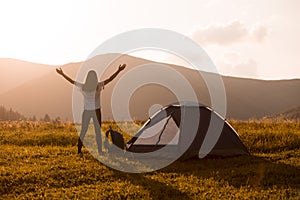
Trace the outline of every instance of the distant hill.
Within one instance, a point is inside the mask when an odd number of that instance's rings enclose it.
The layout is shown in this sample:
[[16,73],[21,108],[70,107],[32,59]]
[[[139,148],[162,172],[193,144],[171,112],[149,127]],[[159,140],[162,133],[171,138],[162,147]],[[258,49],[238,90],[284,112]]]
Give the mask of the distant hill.
[[[224,75],[223,79],[226,91],[227,99],[227,118],[244,120],[251,118],[260,118],[264,116],[277,114],[292,107],[296,107],[300,106],[300,79],[288,80],[279,80],[271,81],[229,77]],[[11,107],[29,117],[35,115],[39,118],[44,116],[46,113],[53,117],[60,116],[62,120],[68,119],[72,119],[72,93],[73,87],[61,77],[57,75],[53,67],[51,71],[43,75],[16,87],[0,95],[0,103],[7,107]],[[148,118],[148,112],[150,107],[154,104],[166,105],[177,101],[176,97],[171,91],[164,87],[153,84],[149,84],[141,87],[136,90],[131,97],[129,104],[129,109],[130,113],[133,118],[143,120]],[[151,61],[126,55],[122,55],[119,59],[111,63],[100,79],[103,80],[111,75],[117,68],[119,63],[127,63],[127,68],[116,79],[106,87],[101,96],[103,119],[108,120],[113,119],[110,105],[112,93],[115,85],[122,76],[131,70],[144,64],[149,64],[156,65],[156,62]],[[211,102],[208,90],[202,77],[195,70],[179,66],[168,64],[163,64],[176,70],[188,80],[195,91],[199,101],[209,106]],[[100,55],[86,62],[91,65],[105,65],[116,55],[110,54]],[[78,70],[82,63],[70,63],[63,66],[64,71],[74,79]],[[170,80],[175,84],[181,84],[178,80],[174,80],[173,76],[164,76],[156,72],[161,78]],[[120,98],[120,107],[125,103]],[[213,76],[213,74],[202,72],[206,74]]]
[[286,118],[284,119],[296,120],[300,120],[300,106],[298,107],[292,108],[285,111],[275,116],[279,117],[280,116]]
[[50,72],[53,68],[51,65],[39,64],[24,61],[8,58],[0,58],[0,94],[8,91],[27,82],[46,74]]

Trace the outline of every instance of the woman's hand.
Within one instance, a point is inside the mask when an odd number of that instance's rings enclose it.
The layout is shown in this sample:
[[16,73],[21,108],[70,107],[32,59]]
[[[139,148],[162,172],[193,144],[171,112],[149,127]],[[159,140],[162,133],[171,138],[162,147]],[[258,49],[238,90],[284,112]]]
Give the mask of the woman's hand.
[[63,75],[64,74],[62,69],[60,68],[56,68],[56,72],[61,75]]
[[127,64],[120,64],[119,67],[119,69],[117,70],[121,71],[125,69],[126,65]]
[[117,71],[107,79],[104,81],[104,85],[106,85],[114,79],[121,71],[125,69],[126,65],[127,64],[120,64]]
[[65,74],[64,73],[62,69],[60,68],[56,68],[56,72],[61,75],[68,81],[72,84],[75,84],[75,81]]

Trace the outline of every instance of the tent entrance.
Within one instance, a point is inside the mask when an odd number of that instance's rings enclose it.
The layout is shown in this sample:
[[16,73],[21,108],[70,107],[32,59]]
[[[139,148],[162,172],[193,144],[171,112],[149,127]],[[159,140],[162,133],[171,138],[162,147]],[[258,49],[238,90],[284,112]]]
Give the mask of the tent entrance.
[[134,143],[134,145],[156,145],[160,146],[171,145],[178,145],[179,141],[179,137],[180,131],[173,118],[171,114],[150,127],[143,130],[143,131],[139,136]]

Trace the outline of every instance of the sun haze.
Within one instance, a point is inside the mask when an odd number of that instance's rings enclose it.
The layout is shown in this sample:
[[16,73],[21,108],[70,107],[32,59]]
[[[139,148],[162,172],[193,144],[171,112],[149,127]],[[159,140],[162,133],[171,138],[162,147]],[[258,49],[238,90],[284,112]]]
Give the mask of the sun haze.
[[[169,29],[185,35],[191,38],[205,49],[217,65],[219,72],[226,75],[266,79],[300,78],[298,53],[300,49],[299,7],[299,1],[292,0],[287,3],[281,0],[251,1],[241,1],[235,0],[223,1],[219,0],[165,1],[140,1],[136,0],[118,1],[73,1],[69,0],[63,1],[42,1],[32,0],[24,1],[13,0],[0,2],[0,21],[1,25],[0,44],[0,57],[5,57],[19,59],[27,61],[54,65],[85,60],[90,53],[100,44],[107,39],[117,34],[134,29],[151,27]],[[149,59],[179,64],[183,64],[180,60],[171,55],[157,57],[158,53],[137,54]]]

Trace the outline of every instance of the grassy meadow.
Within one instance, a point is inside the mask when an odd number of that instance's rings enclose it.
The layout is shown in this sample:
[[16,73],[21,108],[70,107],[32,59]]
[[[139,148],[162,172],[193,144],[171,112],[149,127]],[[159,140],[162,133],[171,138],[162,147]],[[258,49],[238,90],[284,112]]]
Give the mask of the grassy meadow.
[[[84,149],[83,156],[77,155],[77,133],[74,125],[70,123],[22,122],[0,122],[0,199],[8,199],[12,198],[19,199],[66,199],[70,198],[81,199],[250,199],[300,199],[300,122],[282,120],[278,119],[267,119],[259,121],[255,120],[249,121],[230,121],[231,125],[236,129],[244,143],[251,152],[251,156],[243,156],[227,158],[207,158],[200,160],[178,161],[167,167],[155,172],[140,174],[131,174],[117,171],[103,165]],[[123,124],[125,130],[134,133],[138,127],[132,127],[128,124]],[[116,123],[103,123],[103,131],[107,130],[110,125],[117,129]]]

